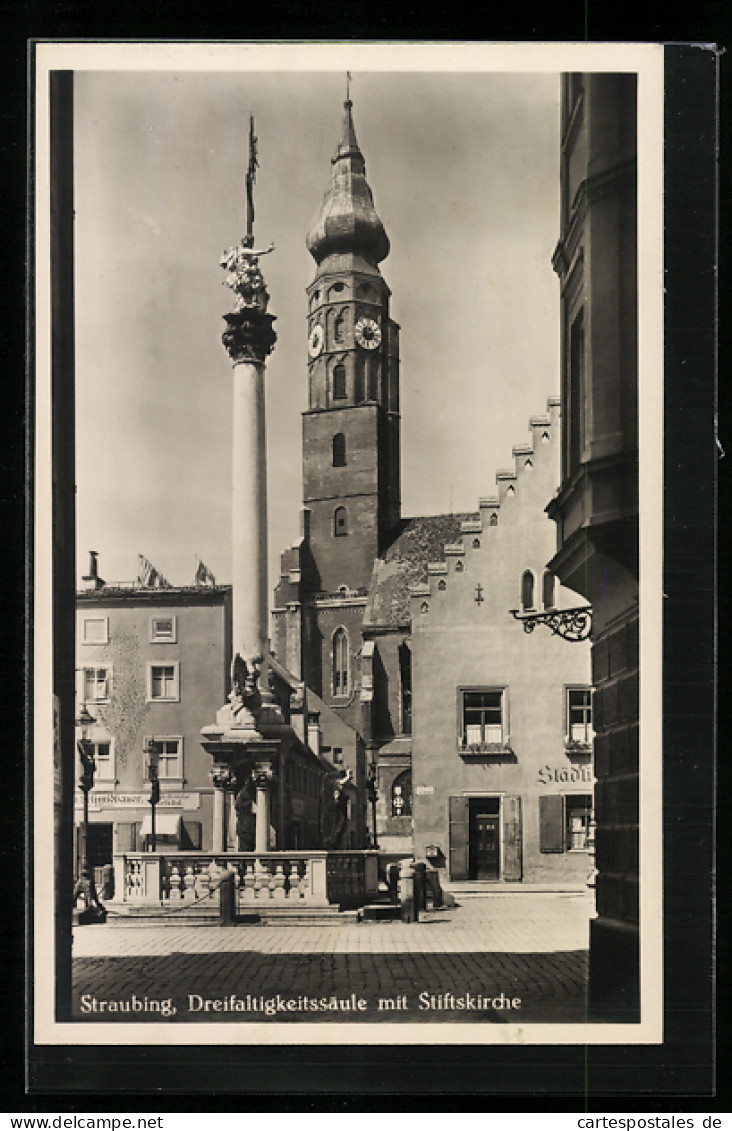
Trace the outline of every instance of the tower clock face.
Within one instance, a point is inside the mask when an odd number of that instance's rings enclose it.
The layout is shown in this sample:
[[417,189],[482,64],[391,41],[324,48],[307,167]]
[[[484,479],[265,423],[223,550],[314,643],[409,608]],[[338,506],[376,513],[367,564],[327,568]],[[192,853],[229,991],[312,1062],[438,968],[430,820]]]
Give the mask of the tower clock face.
[[373,320],[369,318],[360,318],[355,326],[355,335],[356,341],[361,348],[368,350],[372,350],[378,347],[381,341],[381,331],[379,325]]
[[324,341],[324,334],[322,325],[316,323],[311,330],[308,342],[308,352],[311,358],[316,358],[322,352]]

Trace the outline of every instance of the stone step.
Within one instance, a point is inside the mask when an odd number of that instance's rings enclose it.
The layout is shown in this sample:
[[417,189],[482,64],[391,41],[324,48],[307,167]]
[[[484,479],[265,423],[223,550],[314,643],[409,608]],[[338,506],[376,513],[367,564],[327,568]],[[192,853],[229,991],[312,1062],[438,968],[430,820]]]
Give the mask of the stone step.
[[360,921],[391,921],[400,919],[401,911],[399,905],[388,903],[369,904],[361,908],[358,914]]
[[[107,904],[107,925],[119,927],[144,926],[191,926],[196,925],[219,926],[219,910],[218,902],[214,905],[185,907],[173,910],[161,905],[137,906],[122,904],[115,906]],[[337,906],[315,907],[260,907],[241,905],[237,914],[237,925],[293,926],[340,924],[358,921],[358,910],[340,911]]]

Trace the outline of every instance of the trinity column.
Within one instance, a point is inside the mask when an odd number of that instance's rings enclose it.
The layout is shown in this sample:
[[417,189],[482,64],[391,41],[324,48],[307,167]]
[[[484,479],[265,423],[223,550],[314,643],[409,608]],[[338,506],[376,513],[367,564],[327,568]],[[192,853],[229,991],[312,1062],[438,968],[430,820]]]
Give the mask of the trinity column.
[[[256,787],[255,851],[266,852],[270,847],[270,787],[276,771],[283,719],[269,692],[266,660],[268,639],[266,454],[264,384],[265,362],[276,341],[273,316],[267,312],[269,297],[259,265],[259,257],[274,250],[274,244],[263,250],[254,250],[253,225],[253,187],[257,162],[253,117],[250,121],[249,163],[246,179],[247,203],[247,230],[240,243],[225,252],[220,262],[226,273],[226,282],[236,297],[234,311],[223,316],[228,326],[221,338],[233,365],[232,571],[232,657],[229,702],[217,712],[216,723],[202,728],[202,745],[213,756],[214,810],[213,851],[222,853],[227,847],[227,798],[249,783]],[[263,673],[263,690],[258,684]]]

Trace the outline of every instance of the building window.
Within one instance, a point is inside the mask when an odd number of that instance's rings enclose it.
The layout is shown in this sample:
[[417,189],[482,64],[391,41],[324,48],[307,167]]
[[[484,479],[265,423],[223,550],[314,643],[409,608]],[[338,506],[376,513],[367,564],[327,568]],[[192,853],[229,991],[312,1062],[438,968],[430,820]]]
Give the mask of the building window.
[[590,846],[590,830],[592,806],[592,799],[590,795],[564,795],[565,811],[566,851],[586,851]]
[[[181,737],[168,737],[148,736],[145,740],[145,747],[154,742],[158,750],[157,758],[158,772],[158,778],[160,782],[183,781],[183,766],[182,749],[183,741]],[[144,767],[146,780],[149,779],[150,754],[146,750]]]
[[573,851],[586,851],[592,847],[592,797],[588,794],[548,794],[540,797],[539,801],[540,835],[540,852],[545,853],[561,853]]
[[341,344],[345,343],[346,329],[346,319],[345,312],[342,311],[337,317],[334,324],[334,338],[336,343]]
[[504,745],[506,740],[506,721],[505,717],[506,699],[505,689],[486,689],[462,690],[461,695],[460,739],[463,750],[490,745]]
[[543,605],[545,610],[550,610],[555,608],[555,576],[549,571],[545,571],[543,578]]
[[333,399],[346,399],[347,394],[346,389],[346,371],[343,363],[338,363],[333,370]]
[[83,679],[81,699],[83,703],[107,702],[110,696],[111,674],[111,669],[107,666],[104,667],[88,667],[83,669]]
[[379,364],[377,358],[371,357],[368,364],[368,399],[374,401],[379,400]]
[[354,390],[354,399],[356,403],[363,403],[366,398],[365,362],[363,357],[357,356],[355,363]]
[[592,718],[591,689],[587,687],[568,687],[566,691],[566,737],[569,743],[589,746],[592,740]]
[[82,642],[85,644],[105,644],[109,642],[108,617],[91,617],[83,619],[83,627]]
[[332,447],[332,465],[335,467],[342,467],[346,466],[346,441],[344,433],[339,433],[333,436]]
[[337,507],[334,512],[334,536],[344,536],[348,534],[348,516],[346,507]]
[[115,781],[113,748],[110,740],[106,738],[98,741],[90,741],[95,765],[95,784],[108,784]]
[[333,635],[332,648],[332,688],[333,696],[344,696],[349,694],[350,688],[349,654],[349,641],[347,631],[340,626]]
[[393,783],[391,791],[391,817],[404,817],[412,815],[412,777],[411,770],[406,770],[397,776]]
[[532,571],[527,570],[522,574],[521,587],[521,604],[523,610],[529,610],[534,608],[534,577]]
[[180,696],[179,689],[179,666],[178,662],[167,664],[148,664],[148,685],[147,692],[148,701],[179,701]]
[[150,617],[150,642],[157,643],[176,643],[176,617],[173,615],[162,617]]
[[335,765],[343,765],[344,761],[342,748],[334,747],[332,753],[332,760]]

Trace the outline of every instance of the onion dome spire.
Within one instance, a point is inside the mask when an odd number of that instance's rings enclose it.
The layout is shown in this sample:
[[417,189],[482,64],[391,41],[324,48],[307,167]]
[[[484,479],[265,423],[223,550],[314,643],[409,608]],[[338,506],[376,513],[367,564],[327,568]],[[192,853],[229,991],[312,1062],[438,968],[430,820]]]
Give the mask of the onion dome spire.
[[388,256],[389,240],[374,207],[372,193],[366,179],[365,162],[357,141],[352,114],[353,101],[346,97],[338,149],[332,161],[333,168],[330,181],[326,188],[321,206],[307,236],[307,247],[319,265],[332,254],[351,253],[361,255],[368,262],[375,266]]

